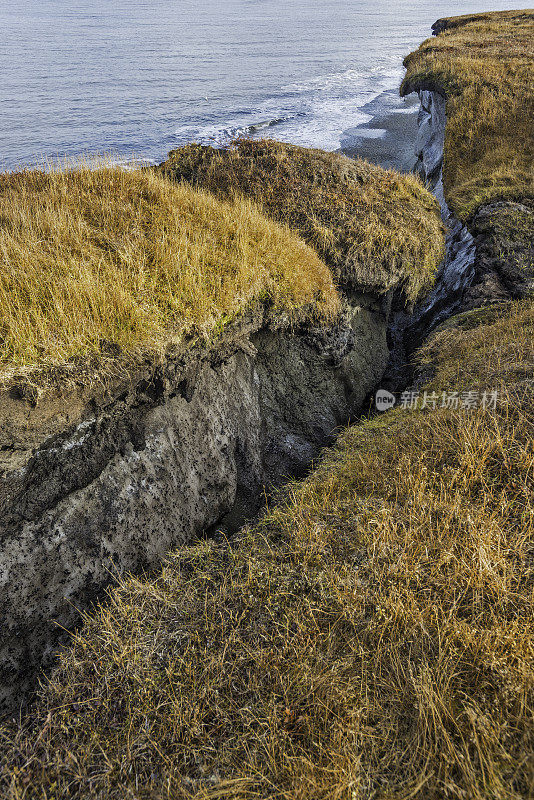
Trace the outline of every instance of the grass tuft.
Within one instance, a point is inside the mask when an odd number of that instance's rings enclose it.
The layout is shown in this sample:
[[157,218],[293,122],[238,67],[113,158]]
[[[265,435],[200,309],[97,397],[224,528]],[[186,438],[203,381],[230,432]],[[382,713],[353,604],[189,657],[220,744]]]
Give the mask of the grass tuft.
[[266,301],[295,317],[333,318],[340,303],[330,272],[317,255],[285,226],[270,221],[246,198],[220,202],[214,196],[187,186],[177,186],[148,171],[88,166],[64,171],[27,171],[0,175],[0,376],[4,379],[10,372],[59,364],[71,358],[108,349],[131,351],[139,347],[158,349],[194,330],[208,336],[216,327],[245,309],[254,300]]
[[183,181],[209,190],[220,198],[247,196],[260,206],[269,217],[287,224],[315,249],[343,286],[380,293],[402,284],[409,302],[413,301],[430,288],[443,255],[443,230],[436,201],[415,176],[407,176],[340,155],[272,141],[241,140],[225,151],[193,144],[173,151],[158,170],[177,181]]

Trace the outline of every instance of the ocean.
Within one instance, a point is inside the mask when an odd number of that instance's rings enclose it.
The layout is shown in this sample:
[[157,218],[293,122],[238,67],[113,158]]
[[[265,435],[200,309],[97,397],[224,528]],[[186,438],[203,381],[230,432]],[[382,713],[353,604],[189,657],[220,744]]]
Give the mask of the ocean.
[[376,98],[387,97],[389,105],[403,75],[402,58],[430,34],[430,24],[441,16],[518,7],[516,2],[457,0],[426,2],[417,0],[184,0],[2,0],[0,7],[0,171],[52,160],[106,153],[117,160],[143,159],[150,163],[160,161],[170,149],[192,141],[223,146],[238,135],[267,137],[328,150],[340,149],[347,131],[370,120],[369,109]]

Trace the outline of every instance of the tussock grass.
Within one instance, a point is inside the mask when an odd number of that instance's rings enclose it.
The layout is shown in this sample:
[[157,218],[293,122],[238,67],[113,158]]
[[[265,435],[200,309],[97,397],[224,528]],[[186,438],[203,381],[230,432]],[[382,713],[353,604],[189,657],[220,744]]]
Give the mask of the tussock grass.
[[534,401],[531,376],[534,334],[534,307],[531,300],[462,315],[438,330],[420,357],[425,367],[434,366],[433,389],[500,389],[503,402],[494,410],[399,410],[349,429],[306,480],[290,485],[280,503],[230,546],[210,540],[172,554],[159,578],[124,580],[74,640],[24,725],[1,729],[0,784],[5,798],[211,798],[309,800],[443,800],[514,800],[531,797],[534,784],[534,564],[533,553]]
[[465,220],[482,204],[498,198],[521,198],[534,196],[534,138],[532,130],[534,111],[534,10],[480,14],[441,20],[439,26],[442,31],[437,37],[427,40],[404,61],[408,71],[400,91],[404,94],[420,89],[434,89],[447,96],[447,122],[445,134],[444,175],[445,196],[450,207],[460,219]]
[[436,270],[443,256],[443,230],[436,201],[415,176],[407,176],[340,155],[267,140],[262,141],[240,140],[227,151],[192,145],[173,150],[159,170],[176,181],[185,181],[213,192],[220,198],[249,196],[273,219],[286,223],[317,251],[343,285],[382,293],[402,283],[409,301],[414,301],[432,285]]
[[207,335],[254,300],[265,300],[292,315],[330,319],[338,310],[339,300],[330,272],[313,251],[285,227],[268,219],[247,199],[219,202],[213,195],[185,186],[177,186],[148,171],[88,166],[64,171],[28,171],[0,175],[0,375],[22,368],[48,366],[101,349],[102,343],[130,351],[140,346],[157,349],[193,330]]

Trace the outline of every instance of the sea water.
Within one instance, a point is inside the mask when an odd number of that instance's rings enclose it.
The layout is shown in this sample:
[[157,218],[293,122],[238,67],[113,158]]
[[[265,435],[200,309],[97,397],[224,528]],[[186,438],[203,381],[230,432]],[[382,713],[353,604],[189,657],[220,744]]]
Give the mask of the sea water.
[[471,0],[230,0],[0,0],[0,171],[51,159],[110,152],[117,160],[134,158],[160,161],[170,149],[192,141],[223,146],[239,135],[271,138],[331,150],[339,149],[344,132],[370,119],[364,109],[373,99],[399,86],[403,73],[402,58],[430,34],[430,25],[440,16],[517,7],[517,1]]

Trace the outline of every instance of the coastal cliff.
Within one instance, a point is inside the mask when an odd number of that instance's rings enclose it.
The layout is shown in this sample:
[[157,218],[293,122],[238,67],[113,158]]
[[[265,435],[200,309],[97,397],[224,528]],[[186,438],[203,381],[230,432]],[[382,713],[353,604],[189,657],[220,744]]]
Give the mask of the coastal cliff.
[[[420,108],[418,118],[418,135],[415,145],[416,165],[415,170],[439,202],[442,218],[447,230],[446,241],[446,255],[438,273],[435,286],[421,304],[408,315],[402,310],[392,324],[396,337],[403,336],[403,353],[411,353],[433,329],[461,307],[466,289],[474,279],[475,243],[468,227],[460,222],[450,210],[445,199],[443,183],[443,169],[446,117],[446,101],[443,95],[433,91],[419,90]],[[397,327],[403,331],[395,333]]]
[[[526,120],[508,116],[519,95],[531,98],[533,12],[518,11],[440,20],[434,28],[440,33],[409,57],[404,91],[421,91],[419,158],[421,172],[442,198],[442,209],[452,229],[448,257],[438,280],[452,292],[415,298],[412,326],[403,326],[407,373],[415,377],[390,412],[365,418],[345,430],[304,479],[290,482],[263,514],[229,539],[215,536],[176,549],[153,576],[120,578],[104,603],[88,615],[23,720],[1,726],[0,785],[9,799],[65,796],[108,800],[181,798],[326,798],[424,800],[528,800],[534,784],[534,617],[532,611],[534,517],[532,503],[534,407],[534,312],[531,253],[533,225],[529,144],[520,136]],[[376,260],[363,266],[345,238],[344,260],[315,213],[314,196],[322,193],[313,182],[302,194],[308,214],[299,215],[296,190],[285,196],[290,218],[306,240],[322,241],[322,255],[340,282],[347,264],[361,268],[368,288],[384,266],[382,228],[374,241]],[[208,183],[231,165],[240,189],[253,165],[246,147],[223,157],[195,148],[173,155],[162,169],[182,180],[193,159],[195,187]],[[252,183],[252,194],[271,218],[281,214],[280,190],[293,175],[283,144],[259,155],[282,160],[270,186]],[[472,118],[480,102],[486,105],[487,140],[463,142],[460,121]],[[423,344],[413,339],[431,329]],[[484,71],[486,83],[474,79]]]
[[0,697],[4,708],[16,706],[28,695],[38,669],[50,663],[64,630],[78,623],[79,610],[98,598],[113,576],[157,567],[166,553],[214,526],[231,532],[257,511],[264,492],[289,476],[301,474],[333,439],[336,430],[362,409],[365,397],[379,382],[389,357],[386,342],[387,315],[382,303],[364,295],[347,307],[336,324],[325,327],[304,326],[298,331],[264,324],[261,311],[227,330],[210,348],[200,345],[139,376],[108,399],[85,396],[76,425],[68,424],[81,400],[79,394],[63,395],[36,405],[4,394],[1,419],[3,440],[0,492],[2,531],[0,551],[2,639],[0,649]]
[[459,253],[459,269],[453,268],[445,279],[450,284],[452,296],[460,300],[464,309],[528,296],[534,285],[533,217],[534,189],[534,140],[532,136],[532,28],[534,12],[526,10],[464,16],[438,20],[433,27],[434,36],[404,60],[407,72],[401,87],[402,96],[417,91],[421,104],[417,148],[418,171],[439,200],[449,232],[449,262]]
[[[411,303],[431,282],[442,253],[442,229],[435,201],[417,181],[336,156],[273,144],[247,161],[247,170],[258,175],[258,186],[265,186],[262,158],[274,156],[298,181],[298,213],[302,232],[309,230],[310,243],[322,240],[328,265],[289,230],[276,225],[245,201],[219,200],[156,175],[104,171],[48,176],[31,174],[4,178],[6,218],[22,194],[52,208],[46,230],[39,231],[19,296],[30,299],[28,311],[8,321],[13,332],[8,358],[27,359],[28,338],[18,334],[33,314],[32,332],[45,330],[34,349],[52,360],[60,344],[68,356],[75,336],[92,335],[89,354],[75,353],[49,368],[5,363],[0,416],[0,619],[0,708],[17,709],[30,695],[40,669],[49,667],[81,615],[119,575],[156,569],[168,552],[216,528],[229,534],[255,515],[267,494],[290,477],[302,475],[342,426],[362,412],[367,395],[377,386],[388,362],[387,332],[391,295],[396,288]],[[52,230],[58,215],[68,226],[54,234],[62,238],[64,262],[82,263],[70,299],[81,322],[65,333],[43,308],[38,292],[60,270]],[[322,221],[304,199],[316,202],[319,186],[340,208],[356,201],[371,213],[336,215],[326,206]],[[175,315],[156,334],[156,346],[148,340],[150,313],[158,326],[163,313]],[[57,306],[69,306],[62,293],[70,274],[50,285]],[[35,275],[43,240],[51,242],[45,275]],[[278,186],[277,199],[289,209],[295,185]],[[33,232],[29,221],[13,258],[25,249]],[[221,187],[238,177],[222,170],[216,180]],[[88,280],[85,262],[93,260],[95,273]],[[65,196],[72,207],[70,216],[64,216]],[[343,290],[342,298],[333,284],[333,273]],[[30,282],[34,281],[36,301],[31,300]],[[141,240],[131,243],[131,229]],[[102,263],[111,271],[108,283]],[[206,150],[191,149],[195,158]]]

